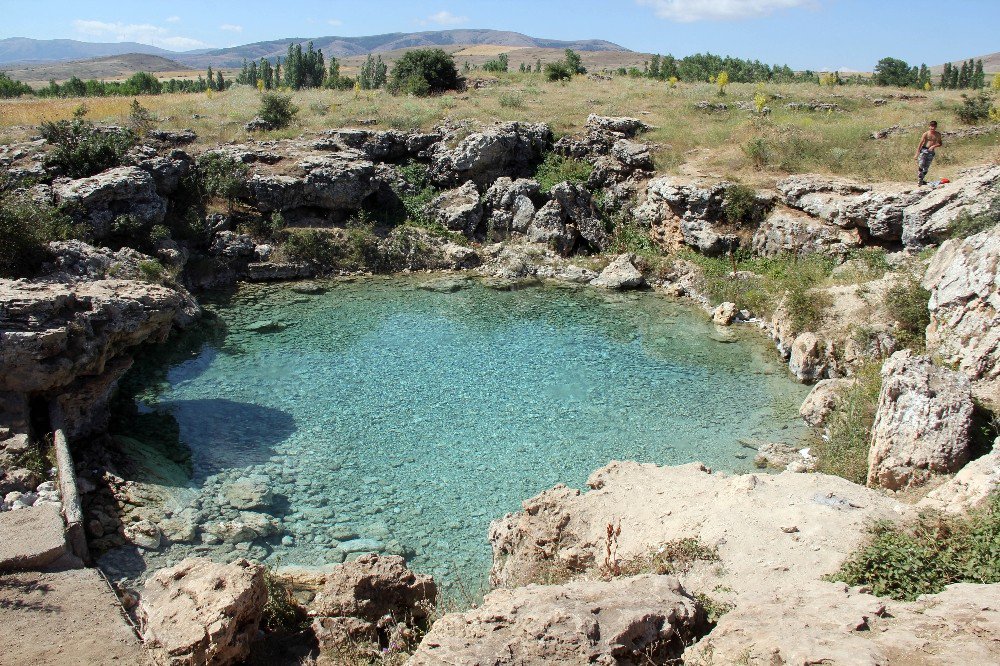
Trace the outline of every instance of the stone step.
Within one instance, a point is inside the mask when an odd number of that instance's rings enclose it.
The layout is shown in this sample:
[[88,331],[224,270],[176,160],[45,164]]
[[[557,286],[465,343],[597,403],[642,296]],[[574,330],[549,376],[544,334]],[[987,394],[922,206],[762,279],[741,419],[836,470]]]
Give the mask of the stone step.
[[54,563],[68,553],[64,534],[65,526],[59,510],[56,506],[48,504],[0,513],[0,572],[16,570],[41,569]]

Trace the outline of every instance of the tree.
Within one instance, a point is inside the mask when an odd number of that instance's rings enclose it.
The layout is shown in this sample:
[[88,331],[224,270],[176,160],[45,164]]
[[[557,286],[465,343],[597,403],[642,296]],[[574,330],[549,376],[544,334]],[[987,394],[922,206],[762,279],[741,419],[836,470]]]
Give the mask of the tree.
[[725,89],[729,82],[729,76],[727,71],[721,71],[716,78],[716,82],[719,87],[718,95],[723,96],[726,94]]
[[293,104],[291,96],[282,95],[273,93],[265,93],[261,99],[261,105],[257,113],[263,120],[276,129],[280,129],[288,126],[299,109]]
[[947,89],[951,87],[951,75],[952,67],[951,63],[945,63],[940,79],[939,86],[942,89]]
[[362,89],[371,90],[381,88],[387,82],[387,67],[379,55],[377,58],[369,54],[359,73],[358,81]]
[[340,64],[338,59],[334,56],[331,56],[329,64],[326,79],[324,84],[326,88],[337,89],[340,87],[341,76],[340,73]]
[[570,80],[572,77],[574,72],[565,61],[558,61],[545,64],[545,74],[548,81],[557,81]]
[[451,55],[441,49],[416,49],[407,52],[396,62],[393,68],[389,88],[393,93],[414,94],[419,96],[457,89],[459,84],[459,76],[455,62]]
[[991,88],[996,91],[1000,91],[1000,73],[995,73],[992,81]]
[[534,71],[536,73],[541,73],[542,71],[542,64],[540,58],[537,58],[536,61]]
[[874,80],[877,85],[886,86],[891,86],[906,87],[913,84],[910,67],[905,61],[891,57],[887,57],[880,60],[876,66],[874,72]]
[[223,74],[221,70],[216,72],[215,81],[215,89],[223,92],[226,88],[226,82]]
[[565,51],[565,56],[564,61],[573,74],[586,74],[587,72],[586,68],[582,66],[582,60],[581,56],[571,49],[567,48]]
[[483,66],[483,70],[494,73],[504,73],[508,71],[509,67],[509,57],[507,53],[502,53],[497,58],[489,60]]
[[212,67],[208,65],[206,76],[207,84],[209,89],[215,89],[215,78]]
[[649,78],[657,79],[661,78],[660,71],[661,73],[661,58],[657,53],[651,57],[649,64],[648,73]]
[[972,88],[977,89],[982,89],[985,85],[985,76],[983,64],[983,61],[980,59],[975,62],[972,79]]

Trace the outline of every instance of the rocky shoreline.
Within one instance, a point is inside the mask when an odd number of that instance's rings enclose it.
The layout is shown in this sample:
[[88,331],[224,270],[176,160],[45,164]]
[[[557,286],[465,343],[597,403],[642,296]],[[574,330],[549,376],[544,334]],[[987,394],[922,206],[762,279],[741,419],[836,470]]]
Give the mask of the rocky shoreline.
[[[47,264],[33,277],[0,281],[0,524],[13,535],[58,523],[59,496],[40,452],[58,407],[62,432],[78,449],[102,451],[110,398],[138,352],[196,321],[201,311],[191,292],[245,281],[302,280],[339,272],[472,271],[502,289],[544,278],[614,290],[647,288],[700,303],[719,326],[750,322],[771,336],[794,377],[815,386],[801,413],[819,429],[862,363],[886,358],[868,460],[868,487],[816,472],[809,453],[762,448],[763,463],[789,468],[780,474],[726,475],[695,463],[674,468],[617,461],[593,473],[586,493],[559,486],[524,502],[524,511],[495,520],[489,532],[494,554],[491,592],[479,607],[431,620],[437,590],[431,578],[409,571],[399,554],[365,555],[320,571],[268,571],[244,558],[226,566],[195,558],[149,576],[142,590],[124,592],[121,603],[139,619],[149,658],[159,663],[235,664],[256,650],[261,622],[273,622],[276,580],[289,613],[307,618],[311,628],[295,649],[323,648],[323,659],[371,658],[344,652],[363,644],[411,656],[408,663],[838,663],[995,663],[1000,657],[1000,585],[957,584],[913,602],[894,602],[828,579],[865,540],[872,520],[903,523],[924,508],[960,514],[985,503],[1000,483],[1000,449],[976,451],[973,430],[977,409],[997,406],[1000,233],[996,227],[965,238],[947,239],[956,218],[983,212],[1000,180],[1000,166],[983,166],[936,190],[795,175],[743,201],[752,230],[729,213],[734,184],[656,175],[641,120],[591,116],[585,134],[556,140],[545,124],[509,123],[484,128],[450,123],[428,133],[344,129],[283,141],[221,146],[204,151],[246,166],[235,213],[206,213],[197,239],[159,238],[141,248],[109,249],[124,217],[144,234],[180,218],[186,177],[200,169],[187,137],[155,132],[129,154],[129,163],[85,178],[68,179],[46,167],[43,143],[0,147],[0,164],[35,202],[70,210],[90,241],[53,241]],[[614,252],[610,211],[617,208],[660,249],[714,257],[745,247],[754,257],[829,255],[849,271],[858,248],[887,249],[887,270],[859,284],[810,292],[828,311],[816,330],[799,330],[787,302],[768,313],[709,303],[703,268],[682,256],[653,267],[630,252]],[[224,490],[239,515],[204,532],[189,515],[146,516],[129,508],[129,495],[145,492],[99,456],[78,460],[90,542],[106,547],[128,544],[153,551],[166,541],[216,540],[247,544],[267,534],[266,478]],[[926,352],[913,354],[878,299],[915,269],[929,296]],[[321,229],[334,263],[294,258],[249,222],[278,216],[289,229]],[[379,224],[358,241],[356,217],[407,206],[420,188],[407,175],[419,164],[437,194],[420,200],[429,228]],[[543,192],[534,171],[549,153],[592,164],[586,182],[559,182]],[[59,544],[40,553],[4,552],[0,568],[38,570],[66,561]],[[683,565],[662,556],[685,543]],[[731,280],[753,279],[737,270]]]

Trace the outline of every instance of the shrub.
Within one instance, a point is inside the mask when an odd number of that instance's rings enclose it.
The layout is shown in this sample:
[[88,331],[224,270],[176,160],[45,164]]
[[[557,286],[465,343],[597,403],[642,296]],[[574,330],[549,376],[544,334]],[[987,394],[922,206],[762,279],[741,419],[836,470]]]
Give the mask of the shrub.
[[258,113],[261,118],[275,129],[281,129],[287,127],[292,121],[299,110],[292,102],[291,96],[274,93],[265,93],[261,98],[261,102]]
[[633,253],[639,255],[658,255],[659,251],[649,234],[649,230],[632,221],[620,221],[614,225],[612,239],[608,250],[615,253]]
[[329,231],[318,229],[288,229],[282,248],[284,253],[290,260],[315,264],[325,266],[333,265],[340,256],[340,252],[334,237]]
[[751,188],[736,182],[726,188],[723,204],[723,212],[728,223],[734,226],[754,229],[760,226],[766,214],[766,208],[758,201],[756,191]]
[[985,92],[980,92],[977,96],[962,95],[963,101],[962,105],[957,110],[957,114],[961,122],[968,124],[973,124],[984,121],[989,120],[993,104],[993,100],[991,95]]
[[216,152],[208,152],[200,156],[197,161],[197,173],[199,182],[203,195],[210,198],[216,197],[225,200],[231,210],[235,201],[245,193],[249,170],[243,162],[232,157]]
[[813,448],[817,456],[819,471],[845,478],[856,483],[865,484],[867,477],[870,442],[881,386],[881,362],[870,362],[859,369],[854,375],[855,383],[847,388],[840,394],[838,404],[827,420],[828,436],[826,440],[817,441]]
[[903,346],[922,352],[926,343],[926,329],[930,322],[930,315],[928,307],[931,293],[922,286],[916,276],[909,275],[905,279],[889,288],[884,295],[883,304],[888,314],[896,323],[896,337]]
[[9,278],[27,277],[36,270],[48,256],[47,244],[51,241],[71,238],[75,231],[69,218],[56,208],[35,201],[22,194],[13,194],[0,198],[0,277]]
[[495,73],[503,73],[508,72],[509,66],[509,57],[507,53],[502,53],[497,58],[487,61],[482,67],[484,71]]
[[711,562],[719,560],[717,548],[705,545],[699,539],[690,537],[675,540],[662,544],[656,551],[645,556],[640,556],[621,563],[620,568],[621,575],[632,576],[647,573],[659,575],[673,575],[687,573],[695,563],[700,561]]
[[875,595],[910,601],[921,595],[941,592],[949,584],[961,582],[987,584],[1000,582],[1000,493],[993,493],[985,507],[971,511],[968,516],[922,513],[913,523],[898,526],[884,520],[872,525],[868,543],[843,564],[839,572],[830,576],[830,580],[839,580],[853,586],[863,585],[871,588]]
[[139,261],[138,268],[139,272],[142,279],[148,282],[159,283],[163,281],[166,275],[166,271],[159,261],[154,259]]
[[559,61],[557,62],[547,63],[545,66],[545,76],[548,81],[557,81],[570,80],[574,72],[565,62]]
[[508,91],[501,94],[499,98],[500,106],[504,108],[514,108],[519,109],[524,107],[524,98],[522,94]]
[[415,49],[405,53],[394,65],[390,76],[389,89],[394,93],[424,95],[458,89],[459,83],[459,76],[453,57],[441,49]]
[[5,72],[0,72],[0,98],[11,98],[18,97],[22,95],[31,95],[33,91],[31,87],[19,81],[12,80]]
[[538,167],[535,174],[535,178],[540,184],[542,191],[549,191],[552,186],[565,181],[573,183],[586,183],[593,170],[593,166],[587,162],[565,157],[553,152],[546,155],[543,161]]
[[39,128],[40,134],[47,143],[53,146],[53,151],[46,157],[46,164],[59,169],[71,178],[81,178],[90,176],[121,165],[125,155],[137,142],[137,137],[131,130],[105,129],[96,127],[92,123],[81,118],[86,111],[82,108],[72,121],[43,122]]
[[142,137],[152,130],[155,125],[156,119],[149,110],[141,105],[137,100],[133,99],[130,106],[129,123],[130,129],[138,136]]
[[275,577],[270,568],[264,568],[264,579],[267,596],[262,617],[262,622],[267,631],[273,632],[294,631],[301,630],[308,622],[306,614],[285,585]]
[[767,167],[771,160],[771,150],[766,141],[760,137],[756,137],[747,142],[743,147],[743,151],[754,167],[760,169]]

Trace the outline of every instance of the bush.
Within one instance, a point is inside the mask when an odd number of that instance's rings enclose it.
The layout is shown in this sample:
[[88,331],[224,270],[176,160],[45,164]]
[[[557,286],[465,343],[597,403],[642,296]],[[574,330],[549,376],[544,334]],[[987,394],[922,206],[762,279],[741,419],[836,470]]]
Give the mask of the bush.
[[572,69],[565,62],[559,61],[558,62],[548,63],[545,66],[545,76],[548,81],[557,81],[570,80],[574,73]]
[[734,226],[755,229],[763,222],[767,211],[765,207],[758,201],[756,191],[742,184],[736,183],[726,188],[723,204],[723,212],[728,223]]
[[503,73],[508,72],[509,66],[509,55],[503,52],[499,57],[488,61],[482,66],[483,70],[492,73]]
[[991,95],[981,91],[977,96],[962,95],[963,101],[962,105],[957,110],[957,114],[961,122],[969,125],[988,120],[993,106],[993,100]]
[[291,96],[274,93],[265,93],[261,99],[261,104],[258,111],[258,115],[267,123],[276,129],[281,129],[287,127],[292,121],[299,110],[292,102]]
[[827,420],[828,436],[826,440],[817,441],[813,448],[818,460],[818,471],[845,478],[856,483],[863,484],[867,481],[868,462],[871,434],[881,388],[881,362],[871,362],[861,367],[854,375],[855,383],[840,394],[838,404]]
[[287,258],[293,261],[309,263],[324,266],[334,265],[340,255],[339,249],[335,239],[329,231],[318,229],[288,229],[282,248],[283,252]]
[[47,245],[50,241],[72,238],[75,230],[69,218],[56,208],[40,203],[20,194],[15,194],[0,198],[0,277],[7,278],[28,277],[49,257]]
[[216,197],[225,200],[231,210],[235,201],[245,193],[247,180],[249,176],[249,168],[242,162],[232,157],[216,152],[208,152],[200,156],[197,161],[197,169],[198,181],[204,196],[210,198]]
[[553,152],[546,155],[543,161],[538,167],[535,174],[535,178],[540,184],[542,191],[548,191],[555,185],[564,181],[574,183],[586,183],[593,170],[593,166],[588,162],[565,157]]
[[441,49],[417,49],[406,52],[393,66],[389,84],[390,91],[397,94],[413,94],[421,96],[457,89],[459,85],[459,75],[453,57]]
[[29,95],[33,93],[31,87],[18,81],[13,80],[4,72],[0,72],[0,98],[12,98],[24,95]]
[[72,121],[43,122],[39,128],[40,134],[46,142],[54,147],[46,159],[46,164],[59,169],[70,178],[88,177],[109,169],[120,166],[125,155],[137,142],[137,136],[130,130],[96,128],[93,123],[83,119],[82,115],[86,111],[82,109]]
[[926,329],[930,322],[930,315],[928,307],[930,292],[923,287],[917,277],[911,275],[887,290],[884,296],[883,304],[888,314],[896,322],[896,336],[901,345],[922,352],[926,343]]
[[522,94],[508,91],[501,94],[499,98],[499,103],[502,108],[512,108],[519,109],[524,107],[524,98]]
[[911,524],[898,526],[882,520],[871,527],[869,543],[842,565],[839,572],[828,577],[851,585],[871,587],[873,594],[911,602],[921,595],[942,592],[946,585],[961,582],[987,584],[1000,582],[1000,493],[994,493],[984,508],[972,511],[968,516],[945,515],[934,513],[923,513]]
[[771,150],[767,143],[763,138],[757,137],[747,142],[743,147],[743,151],[754,167],[760,169],[767,167],[771,160]]

